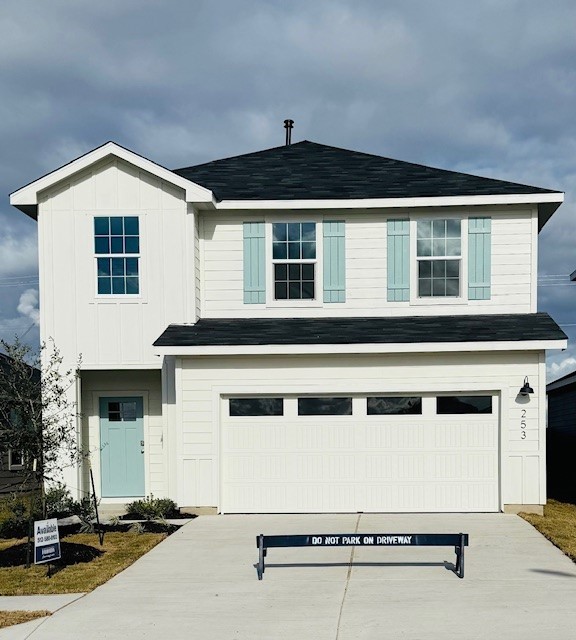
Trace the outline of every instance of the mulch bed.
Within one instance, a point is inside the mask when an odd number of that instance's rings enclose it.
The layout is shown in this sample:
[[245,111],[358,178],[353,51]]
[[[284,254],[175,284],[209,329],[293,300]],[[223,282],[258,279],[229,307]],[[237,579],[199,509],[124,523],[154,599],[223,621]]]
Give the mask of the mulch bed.
[[[173,513],[168,515],[167,514],[166,519],[172,520],[187,519],[193,519],[199,516],[195,514],[191,514],[178,512]],[[135,514],[129,514],[120,515],[118,519],[122,521],[126,520],[135,521],[133,520],[142,521],[141,515]]]
[[[87,563],[102,555],[103,551],[91,546],[75,543],[69,543],[62,540],[61,545],[62,559],[54,562],[53,564],[62,568],[66,566],[81,563]],[[0,551],[0,567],[14,567],[26,564],[27,547],[27,543],[21,543]],[[33,550],[32,549],[30,561],[34,563]]]

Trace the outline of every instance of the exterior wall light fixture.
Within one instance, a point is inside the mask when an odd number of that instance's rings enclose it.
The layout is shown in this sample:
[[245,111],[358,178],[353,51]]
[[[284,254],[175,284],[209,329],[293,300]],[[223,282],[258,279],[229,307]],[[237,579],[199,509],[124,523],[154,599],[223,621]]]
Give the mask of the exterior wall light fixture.
[[523,396],[527,396],[534,393],[534,392],[533,388],[529,385],[528,376],[526,376],[524,380],[524,383],[519,392],[519,395]]

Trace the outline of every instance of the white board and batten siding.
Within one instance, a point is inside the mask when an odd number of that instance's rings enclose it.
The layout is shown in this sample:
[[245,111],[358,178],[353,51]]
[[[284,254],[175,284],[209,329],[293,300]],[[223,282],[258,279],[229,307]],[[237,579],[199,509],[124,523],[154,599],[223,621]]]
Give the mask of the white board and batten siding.
[[[356,210],[352,212],[334,211],[325,214],[314,212],[310,214],[310,220],[345,221],[346,273],[345,303],[322,303],[322,277],[318,278],[317,302],[294,301],[289,305],[268,300],[267,304],[245,304],[243,292],[243,222],[293,220],[290,216],[277,213],[258,212],[201,214],[200,227],[200,265],[203,288],[202,317],[280,317],[288,315],[301,317],[377,315],[385,316],[482,314],[499,313],[531,313],[536,311],[537,212],[535,208],[512,206],[505,208],[485,207],[458,209],[413,210],[400,216],[397,211],[378,211]],[[415,259],[410,260],[412,300],[407,302],[390,302],[387,297],[387,219],[406,219],[409,215],[412,219],[460,215],[465,217],[487,216],[491,218],[491,296],[488,300],[446,299],[415,299],[416,278]],[[267,244],[268,286],[271,286],[271,261]],[[322,232],[317,229],[318,256],[321,255]],[[467,261],[462,259],[463,283],[467,280]],[[316,268],[321,271],[323,262],[319,258]],[[468,242],[463,233],[463,247]],[[304,220],[303,214],[299,212],[299,219]]]
[[[161,375],[159,370],[147,371],[86,371],[81,374],[82,415],[81,424],[83,442],[89,444],[93,474],[98,494],[101,486],[100,469],[100,452],[101,448],[100,435],[99,399],[103,397],[126,396],[142,397],[144,409],[143,433],[144,437],[145,495],[151,495],[162,497],[169,495],[168,434],[162,415],[162,394]],[[83,483],[85,487],[90,486],[87,467],[85,465]],[[106,497],[105,502],[126,502],[125,498],[115,499]]]
[[[176,358],[176,412],[179,417],[178,444],[174,450],[178,490],[177,499],[180,505],[217,507],[222,511],[252,511],[297,510],[297,499],[283,489],[275,495],[274,474],[282,473],[296,492],[299,472],[321,478],[325,493],[315,493],[310,482],[302,510],[350,510],[361,494],[365,510],[453,510],[459,503],[462,510],[498,510],[507,504],[541,504],[545,502],[543,392],[546,380],[542,357],[535,352],[524,353],[330,356]],[[351,416],[295,417],[295,398],[304,395],[352,395],[355,409],[363,406],[366,395],[423,395],[426,406],[424,416],[404,416],[398,421],[355,413]],[[431,410],[435,394],[478,393],[494,396],[494,415],[436,417]],[[227,398],[260,395],[286,398],[287,415],[277,421],[260,418],[235,420],[227,416]],[[536,392],[525,404],[519,402],[518,391],[527,374]],[[341,499],[331,498],[329,483],[339,487]],[[392,477],[377,477],[378,467],[391,469]],[[433,480],[434,489],[425,490],[421,478]],[[286,445],[286,456],[282,456],[278,443]],[[466,450],[454,454],[457,442]],[[349,484],[337,480],[351,477]],[[365,477],[372,472],[372,485]],[[325,444],[334,444],[327,454]]]
[[[78,353],[82,353],[84,365],[89,368],[124,367],[161,367],[160,359],[153,354],[152,343],[171,322],[194,322],[199,293],[196,272],[197,257],[194,212],[188,210],[182,190],[119,159],[108,159],[40,194],[39,212],[40,292],[42,300],[41,338],[53,337],[67,361],[75,361]],[[94,216],[138,216],[140,229],[140,295],[98,296],[94,247]]]

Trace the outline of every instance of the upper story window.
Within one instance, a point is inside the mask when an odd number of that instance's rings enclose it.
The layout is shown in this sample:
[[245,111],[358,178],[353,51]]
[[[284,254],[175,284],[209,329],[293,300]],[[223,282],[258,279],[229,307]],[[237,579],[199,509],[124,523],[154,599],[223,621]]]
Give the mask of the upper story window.
[[139,294],[139,263],[140,253],[139,220],[136,216],[113,217],[107,216],[94,217],[94,242],[96,258],[97,276],[97,294],[111,294],[115,295],[134,294]]
[[316,246],[316,222],[295,222],[285,223],[272,223],[272,250],[274,281],[274,300],[313,300],[316,296],[316,273],[317,269],[316,260],[317,253]]
[[290,221],[256,221],[243,223],[243,299],[245,304],[266,304],[283,307],[294,306],[318,306],[322,303],[344,303],[346,299],[346,233],[344,220],[321,220],[319,215],[318,220]]
[[462,257],[461,244],[461,221],[456,219],[436,219],[432,220],[418,220],[417,225],[417,255],[418,297],[459,297],[461,293],[461,261]]
[[387,223],[387,301],[392,302],[408,302],[412,304],[429,304],[434,297],[434,305],[443,302],[450,304],[468,301],[491,300],[491,264],[492,226],[490,216],[462,216],[447,218],[388,218]]

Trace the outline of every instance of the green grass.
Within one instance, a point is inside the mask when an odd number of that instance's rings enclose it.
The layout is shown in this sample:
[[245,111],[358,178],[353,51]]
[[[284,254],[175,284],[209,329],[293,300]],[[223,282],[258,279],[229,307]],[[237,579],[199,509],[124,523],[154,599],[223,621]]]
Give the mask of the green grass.
[[520,515],[532,525],[549,540],[576,563],[576,504],[565,503],[550,499],[544,509],[544,515],[540,516],[532,514],[521,513]]
[[106,534],[103,548],[99,546],[97,534],[77,534],[66,537],[62,542],[62,561],[55,566],[52,578],[47,578],[47,565],[34,565],[27,569],[25,567],[26,540],[0,540],[0,594],[7,595],[49,594],[87,592],[104,583],[131,564],[165,538],[166,534],[115,532]]

